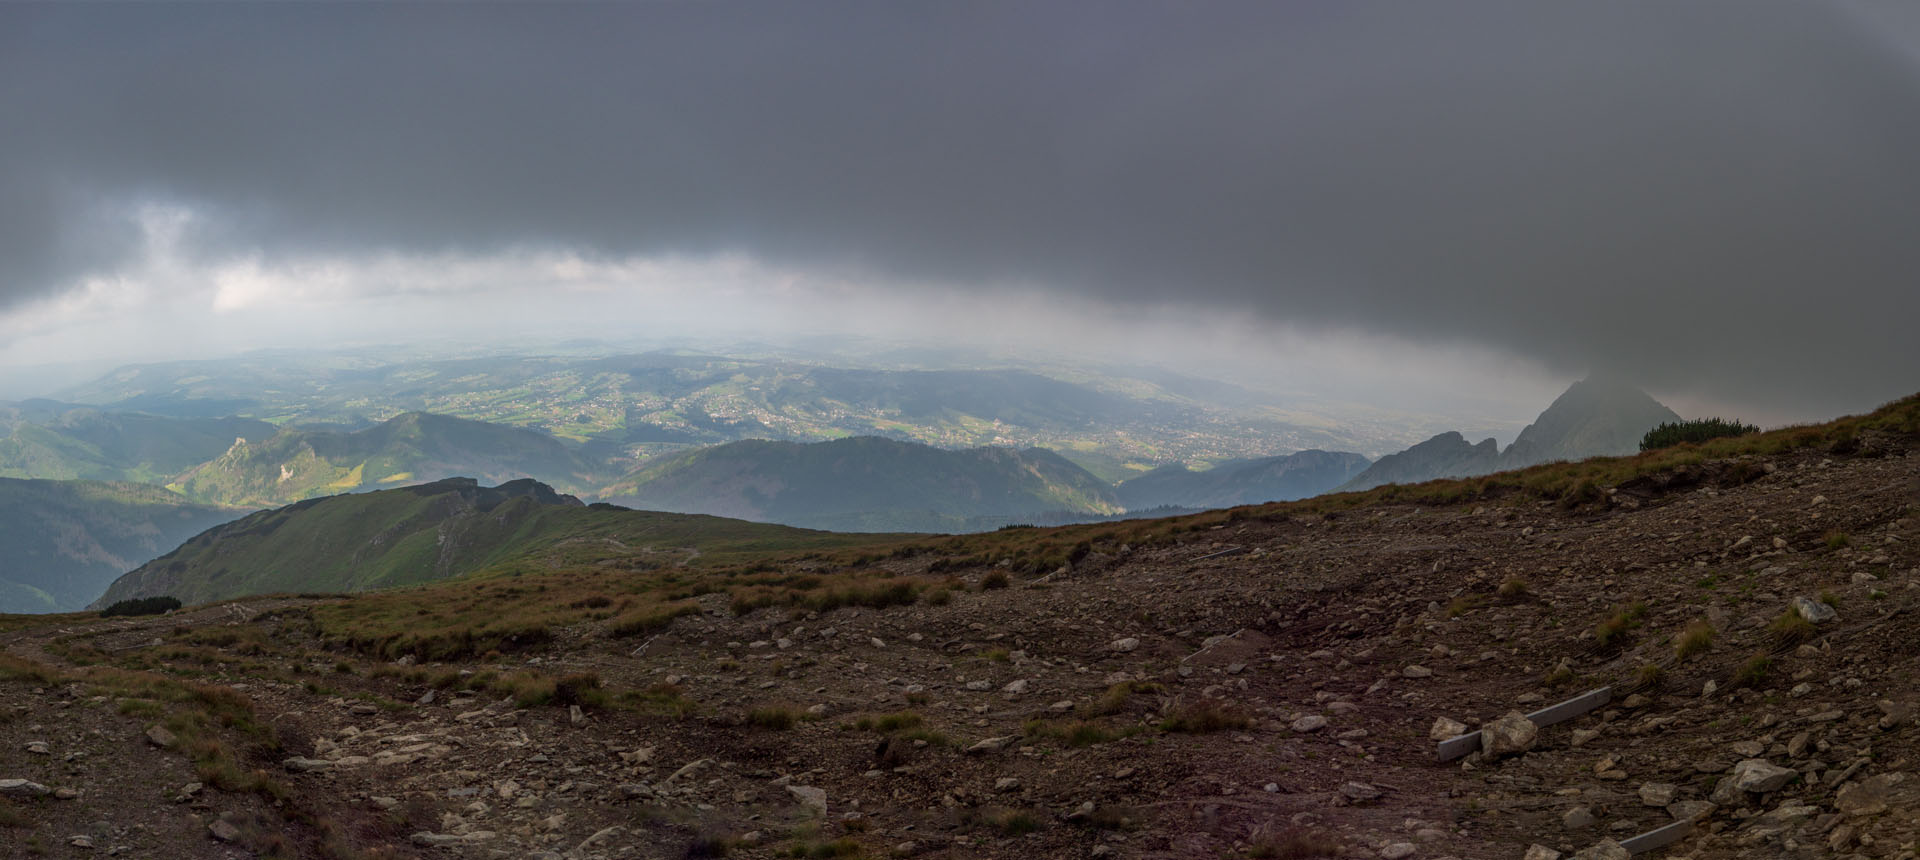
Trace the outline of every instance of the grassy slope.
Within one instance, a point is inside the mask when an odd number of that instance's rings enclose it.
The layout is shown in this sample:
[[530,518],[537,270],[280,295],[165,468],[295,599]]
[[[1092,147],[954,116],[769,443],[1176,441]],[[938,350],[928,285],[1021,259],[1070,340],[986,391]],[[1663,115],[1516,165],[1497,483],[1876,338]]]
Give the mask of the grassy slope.
[[151,486],[78,481],[0,479],[0,612],[44,612],[76,610],[99,595],[115,577],[212,525],[234,518],[239,512],[191,504],[179,495]]
[[124,412],[111,412],[44,401],[0,406],[0,477],[130,481],[159,484],[183,471],[220,455],[240,437],[258,441],[273,435],[278,429],[263,422],[234,418],[172,418]]
[[466,574],[539,572],[571,565],[591,565],[610,558],[677,564],[696,557],[720,560],[775,551],[805,550],[871,542],[873,538],[836,535],[708,517],[542,503],[525,496],[502,498],[495,491],[446,483],[324,498],[259,513],[200,535],[123,578],[100,602],[165,594],[193,603],[271,592],[344,592],[418,584]]
[[858,437],[811,444],[747,441],[690,452],[650,463],[604,492],[607,498],[636,507],[706,513],[820,528],[886,530],[946,530],[980,517],[1011,517],[1048,511],[1070,511],[1103,514],[1119,512],[1111,487],[1059,455],[1040,449],[981,448],[953,451],[875,437]]
[[529,476],[575,492],[592,486],[597,468],[560,441],[536,431],[438,415],[408,413],[366,430],[349,433],[289,429],[253,445],[239,446],[181,475],[171,486],[191,498],[228,504],[275,505],[316,497],[436,480],[457,475],[474,476],[489,484]]

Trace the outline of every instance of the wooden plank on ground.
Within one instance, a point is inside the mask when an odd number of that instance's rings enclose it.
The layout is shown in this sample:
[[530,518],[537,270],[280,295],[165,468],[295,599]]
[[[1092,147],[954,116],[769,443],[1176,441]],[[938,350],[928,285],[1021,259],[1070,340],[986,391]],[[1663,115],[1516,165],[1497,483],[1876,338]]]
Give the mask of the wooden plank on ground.
[[1448,739],[1440,742],[1438,749],[1438,761],[1446,762],[1465,757],[1481,748],[1481,733],[1476,731]]
[[1607,704],[1611,699],[1611,687],[1603,687],[1529,714],[1528,719],[1541,727],[1553,725],[1586,714]]
[[1692,820],[1682,820],[1630,838],[1619,843],[1632,854],[1638,855],[1674,844],[1690,835],[1693,825]]
[[[1527,715],[1528,719],[1541,728],[1576,718],[1606,705],[1611,699],[1611,687],[1602,687]],[[1481,733],[1476,731],[1441,741],[1437,749],[1437,760],[1444,763],[1465,757],[1481,748]]]

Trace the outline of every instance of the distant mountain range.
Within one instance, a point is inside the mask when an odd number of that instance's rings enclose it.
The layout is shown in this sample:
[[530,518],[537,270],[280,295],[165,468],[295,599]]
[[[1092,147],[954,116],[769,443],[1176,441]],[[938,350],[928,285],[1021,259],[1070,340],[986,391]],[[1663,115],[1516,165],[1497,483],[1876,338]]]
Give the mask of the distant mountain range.
[[1116,494],[1121,504],[1132,511],[1165,506],[1204,509],[1300,499],[1322,494],[1352,479],[1368,467],[1370,460],[1358,454],[1309,450],[1283,456],[1226,462],[1204,471],[1194,471],[1178,464],[1162,467],[1119,484]]
[[244,512],[197,505],[161,488],[137,484],[0,478],[0,613],[74,611],[95,598],[120,574],[214,525],[234,519]]
[[663,568],[699,559],[725,559],[729,553],[790,549],[805,551],[874,542],[873,535],[848,536],[703,516],[627,510],[608,505],[589,506],[533,480],[517,480],[489,489],[470,479],[450,479],[402,488],[320,498],[254,514],[199,533],[175,549],[118,578],[92,605],[92,609],[135,597],[173,596],[189,604],[273,592],[349,592],[421,583],[475,573],[549,572],[566,565],[590,566],[612,557],[630,568],[636,555],[653,558]]
[[1441,478],[1471,477],[1559,460],[1575,461],[1598,456],[1614,456],[1635,453],[1644,434],[1661,423],[1681,421],[1678,415],[1639,389],[1615,380],[1595,377],[1577,382],[1559,397],[1502,452],[1493,438],[1472,445],[1458,432],[1443,433],[1399,453],[1385,456],[1338,489],[1345,491],[1363,490],[1391,483],[1410,484]]
[[[1138,475],[1154,462],[1211,462],[1313,448],[1370,452],[1396,450],[1419,437],[1389,421],[1346,422],[1279,396],[1150,368],[1034,364],[982,355],[957,357],[908,354],[835,365],[833,356],[720,355],[667,351],[598,356],[510,356],[425,358],[378,350],[334,353],[261,353],[232,358],[133,365],[61,392],[62,399],[117,410],[181,417],[243,415],[285,426],[329,425],[342,430],[361,429],[408,412],[426,412],[540,430],[609,457],[649,457],[693,446],[754,439],[823,441],[850,436],[878,436],[954,449],[990,445],[1052,448],[1111,482]],[[1433,427],[1428,417],[1408,417],[1405,426]]]
[[180,473],[221,455],[239,438],[266,439],[280,429],[267,422],[243,418],[167,417],[69,404],[48,400],[31,400],[18,403],[0,403],[0,465],[0,477],[118,481],[164,484]]
[[609,466],[590,461],[579,450],[543,433],[528,429],[424,413],[407,413],[366,429],[351,432],[285,429],[259,440],[237,439],[224,453],[177,476],[169,485],[191,498],[234,506],[267,507],[314,497],[428,482],[455,476],[471,476],[491,483],[532,476],[576,492],[591,492],[604,478]]
[[1113,487],[1057,454],[1047,450],[995,447],[949,450],[876,437],[859,437],[818,443],[743,441],[697,450],[654,461],[605,490],[602,498],[617,504],[648,509],[709,514],[838,531],[978,531],[1032,519],[1034,515],[1060,511],[1101,516],[1122,512]]

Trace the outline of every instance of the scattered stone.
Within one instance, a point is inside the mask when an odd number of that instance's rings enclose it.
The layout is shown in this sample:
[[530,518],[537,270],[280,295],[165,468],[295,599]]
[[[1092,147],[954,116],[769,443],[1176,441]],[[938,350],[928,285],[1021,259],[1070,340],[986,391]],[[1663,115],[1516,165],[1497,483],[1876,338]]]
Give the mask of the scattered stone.
[[90,837],[83,835],[74,835],[68,840],[68,844],[73,847],[86,849],[90,849],[94,847],[93,841]]
[[822,815],[827,814],[827,796],[824,790],[813,786],[789,785],[785,789],[803,806],[809,808]]
[[1835,798],[1835,806],[1843,814],[1849,817],[1865,817],[1887,811],[1889,789],[1894,781],[1889,775],[1880,775],[1842,787]]
[[161,725],[153,725],[147,729],[145,733],[146,737],[151,744],[162,749],[172,749],[179,743],[176,735]]
[[1527,850],[1521,860],[1559,860],[1562,856],[1561,852],[1543,845],[1534,842]]
[[426,847],[452,846],[466,844],[475,844],[493,839],[496,834],[489,831],[473,831],[461,834],[442,834],[422,831],[412,834],[409,838],[413,844]]
[[1637,790],[1643,806],[1664,808],[1673,803],[1677,789],[1674,784],[1658,783],[1644,783]]
[[1593,826],[1598,821],[1588,806],[1576,806],[1566,812],[1562,817],[1563,825],[1569,830],[1582,830]]
[[0,796],[11,797],[34,797],[45,796],[51,792],[47,787],[41,784],[24,779],[0,779]]
[[1382,796],[1383,792],[1375,786],[1363,782],[1351,781],[1342,784],[1339,788],[1340,794],[1355,803],[1362,803],[1376,800]]
[[214,820],[208,827],[209,834],[213,839],[223,842],[234,842],[240,839],[241,833],[235,825],[225,820]]
[[1002,750],[1017,740],[1018,736],[1004,736],[984,739],[967,748],[965,752],[971,754],[978,754]]
[[1577,852],[1572,856],[1572,860],[1631,860],[1631,853],[1619,843],[1611,839],[1606,839],[1590,847]]
[[1676,821],[1688,821],[1699,822],[1711,815],[1717,808],[1716,804],[1706,801],[1679,801],[1667,806],[1666,811]]
[[1817,624],[1826,622],[1835,618],[1837,614],[1832,607],[1824,603],[1801,596],[1796,596],[1792,602],[1793,609],[1805,620]]
[[1538,734],[1538,727],[1522,713],[1515,711],[1484,725],[1481,730],[1482,749],[1489,758],[1497,758],[1504,755],[1524,753],[1534,747]]
[[304,773],[324,771],[334,766],[334,763],[329,761],[302,757],[293,757],[283,761],[283,766],[290,771]]
[[1746,759],[1735,765],[1731,777],[1734,787],[1739,790],[1751,793],[1764,793],[1777,790],[1799,775],[1795,770],[1775,766],[1763,759]]
[[994,783],[993,790],[997,792],[1011,792],[1020,790],[1021,784],[1019,779],[1011,777],[1004,777],[999,779]]
[[1463,723],[1443,716],[1436,719],[1431,728],[1429,735],[1431,740],[1442,741],[1464,734],[1468,727]]
[[1402,860],[1413,856],[1418,848],[1412,843],[1402,842],[1388,844],[1380,850],[1379,855],[1384,860]]
[[1109,646],[1110,650],[1123,653],[1135,651],[1140,646],[1140,639],[1132,637],[1127,637],[1112,642]]
[[1002,693],[1010,697],[1020,695],[1026,693],[1029,688],[1029,682],[1025,679],[1020,679],[1009,683],[1002,688]]
[[1426,667],[1415,664],[1404,667],[1401,673],[1403,677],[1411,679],[1417,679],[1428,678],[1433,675],[1433,671]]
[[1328,723],[1326,717],[1315,714],[1311,714],[1300,717],[1292,722],[1291,729],[1297,733],[1311,733],[1326,727]]

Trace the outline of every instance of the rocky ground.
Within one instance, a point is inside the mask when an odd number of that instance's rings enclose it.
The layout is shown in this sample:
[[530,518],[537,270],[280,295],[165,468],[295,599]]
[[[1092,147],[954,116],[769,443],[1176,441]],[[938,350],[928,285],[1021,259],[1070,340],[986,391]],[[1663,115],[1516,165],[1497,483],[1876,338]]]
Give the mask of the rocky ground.
[[[488,661],[418,666],[369,661],[313,641],[304,600],[246,601],[163,616],[0,632],[7,654],[47,668],[0,684],[0,852],[8,856],[641,858],[814,856],[1216,858],[1249,857],[1524,858],[1628,856],[1614,843],[1683,819],[1697,822],[1688,836],[1645,857],[1914,857],[1920,834],[1920,686],[1920,449],[1884,439],[1858,450],[1714,464],[1622,487],[1580,508],[1524,500],[1239,520],[1154,546],[1112,548],[1044,578],[981,590],[992,569],[966,570],[950,602],[816,614],[769,608],[736,617],[720,593],[654,639],[615,639],[582,627],[540,650]],[[151,729],[158,711],[97,675],[104,664],[174,672],[239,690],[276,743],[247,747],[245,764],[271,783],[224,790]],[[1553,726],[1505,723],[1508,750],[1437,763],[1436,738],[1601,688],[1612,688],[1608,706]],[[614,701],[526,705],[472,681],[515,670],[594,675]],[[911,575],[935,559],[889,561]]]

